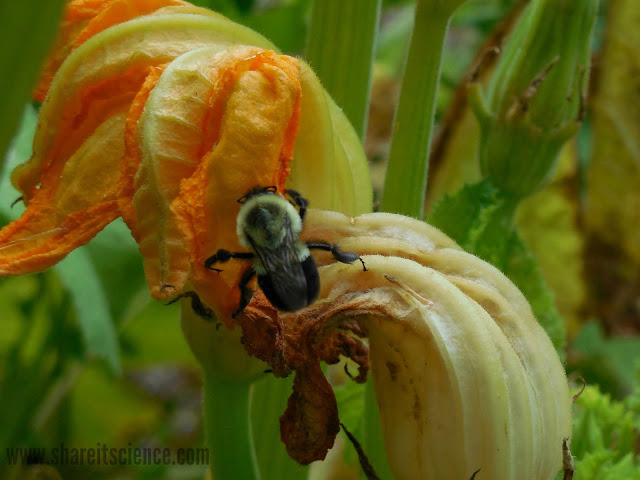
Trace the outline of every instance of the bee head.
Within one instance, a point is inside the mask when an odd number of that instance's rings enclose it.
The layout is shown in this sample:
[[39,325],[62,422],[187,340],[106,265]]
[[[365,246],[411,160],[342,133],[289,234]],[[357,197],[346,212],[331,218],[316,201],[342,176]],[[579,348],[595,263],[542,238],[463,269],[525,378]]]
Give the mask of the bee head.
[[238,201],[243,204],[237,218],[237,234],[241,245],[246,248],[251,249],[254,244],[271,248],[278,248],[289,228],[296,237],[302,229],[302,223],[298,212],[289,201],[268,187],[267,189],[263,188],[253,189]]

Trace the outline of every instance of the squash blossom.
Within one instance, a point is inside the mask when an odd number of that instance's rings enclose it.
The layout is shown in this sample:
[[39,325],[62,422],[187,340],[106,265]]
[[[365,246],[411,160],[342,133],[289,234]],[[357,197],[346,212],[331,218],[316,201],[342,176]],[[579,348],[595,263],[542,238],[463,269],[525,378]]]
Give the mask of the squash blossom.
[[[296,356],[293,344],[327,357],[327,344],[341,345],[338,335],[350,332],[369,337],[370,361],[388,461],[395,479],[469,479],[479,469],[478,478],[552,480],[562,465],[562,443],[571,434],[571,402],[565,373],[552,343],[535,318],[523,294],[498,269],[461,249],[455,242],[429,224],[399,215],[378,213],[350,217],[334,212],[310,211],[303,234],[304,238],[324,238],[361,255],[370,271],[364,272],[356,265],[336,264],[328,254],[319,257],[322,284],[318,301],[299,314],[292,333],[282,337],[297,340],[282,347],[288,358],[304,362],[297,372],[312,370],[312,355]],[[317,382],[313,388],[300,389],[298,404],[291,403],[283,419],[304,417],[298,405],[310,405],[318,394]],[[357,362],[360,358],[358,349],[350,347]],[[300,430],[282,429],[298,436]],[[323,380],[316,372],[316,382]]]
[[[484,479],[552,478],[561,464],[562,440],[570,434],[570,399],[564,371],[552,345],[517,288],[496,269],[460,249],[452,240],[427,224],[396,215],[371,213],[371,192],[365,158],[353,129],[304,61],[280,54],[264,37],[221,16],[178,0],[71,0],[60,33],[35,95],[43,101],[31,159],[13,172],[12,180],[28,205],[23,215],[0,231],[0,277],[44,270],[87,241],[121,215],[138,243],[152,297],[163,300],[193,290],[228,328],[219,329],[195,315],[188,303],[183,304],[183,329],[193,351],[207,373],[245,380],[268,366],[278,378],[295,373],[294,389],[281,420],[281,436],[291,457],[304,464],[324,458],[340,427],[334,392],[322,371],[320,362],[337,363],[341,356],[353,359],[360,367],[353,380],[365,382],[370,363],[380,410],[388,460],[396,478],[468,479],[479,468]],[[308,212],[301,238],[331,242],[361,255],[368,266],[337,264],[329,253],[318,254],[322,287],[317,302],[297,313],[279,313],[258,290],[241,316],[230,318],[239,301],[240,262],[229,262],[221,275],[204,268],[204,260],[221,248],[242,251],[236,236],[237,199],[254,186],[299,189],[317,209]]]
[[[194,291],[227,327],[234,327],[230,314],[237,307],[242,264],[230,262],[221,276],[204,268],[204,260],[219,249],[241,250],[236,234],[237,200],[253,187],[274,185],[281,193],[286,186],[301,190],[314,206],[358,214],[371,210],[372,197],[366,160],[357,135],[304,61],[277,53],[275,47],[262,36],[213,12],[176,0],[73,0],[68,3],[59,36],[46,63],[34,97],[42,101],[31,159],[13,171],[12,182],[28,207],[20,218],[0,230],[0,276],[27,274],[46,269],[95,236],[104,227],[121,215],[138,243],[152,297],[165,300],[185,291]],[[198,335],[200,329],[215,328],[216,324],[184,316],[183,328],[197,358],[213,375],[232,375],[233,368],[247,358],[236,330],[221,329],[221,346],[212,355],[207,347],[219,337]],[[263,363],[253,359],[235,378],[247,379],[264,369]],[[248,309],[276,313],[259,292]],[[220,362],[211,359],[223,351],[232,352]]]
[[[355,214],[370,209],[370,193],[355,195],[356,183],[343,183],[339,191],[333,187],[336,170],[357,162],[366,182],[367,172],[363,154],[354,148],[333,156],[334,142],[349,144],[349,138],[333,139],[341,114],[329,101],[309,67],[294,58],[275,53],[263,37],[212,12],[176,0],[122,1],[73,0],[68,4],[62,30],[35,95],[43,101],[31,159],[12,173],[12,181],[28,206],[22,217],[0,231],[0,275],[15,275],[39,271],[56,263],[72,250],[85,243],[115,218],[122,216],[139,244],[152,297],[165,300],[182,291],[188,279],[201,297],[224,320],[238,300],[239,267],[230,264],[224,277],[204,269],[204,260],[219,248],[240,249],[235,232],[235,218],[240,206],[235,200],[257,185],[275,185],[282,192],[293,162],[317,162],[306,169],[315,176],[315,185],[304,192],[315,205],[327,208],[342,204],[345,210]],[[305,99],[305,113],[300,113],[303,95]],[[308,134],[315,129],[316,142]],[[335,134],[345,138],[350,132]]]

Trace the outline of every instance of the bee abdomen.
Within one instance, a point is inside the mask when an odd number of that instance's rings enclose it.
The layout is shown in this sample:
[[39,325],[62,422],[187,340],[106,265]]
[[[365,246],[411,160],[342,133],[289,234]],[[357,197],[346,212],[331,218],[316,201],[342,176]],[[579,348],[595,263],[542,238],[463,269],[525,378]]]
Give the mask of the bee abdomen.
[[313,302],[318,297],[320,281],[317,266],[313,257],[310,255],[301,262],[301,266],[306,280],[307,290],[307,305]]
[[258,275],[258,283],[266,297],[276,309],[283,311],[295,311],[304,308],[316,299],[319,289],[319,274],[313,257],[309,256],[299,264],[302,270],[303,276],[294,275],[284,281],[279,274],[278,284],[274,284],[274,276],[269,271],[264,275]]

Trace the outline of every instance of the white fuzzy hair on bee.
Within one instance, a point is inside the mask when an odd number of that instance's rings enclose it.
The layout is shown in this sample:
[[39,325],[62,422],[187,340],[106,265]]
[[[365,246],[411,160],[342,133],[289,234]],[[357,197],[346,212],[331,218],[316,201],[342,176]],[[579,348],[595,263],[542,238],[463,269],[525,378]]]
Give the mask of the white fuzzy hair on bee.
[[[287,215],[290,223],[291,233],[297,237],[302,229],[302,220],[296,208],[285,198],[277,194],[266,194],[252,196],[243,204],[237,216],[236,229],[239,242],[243,247],[249,249],[253,248],[245,232],[245,228],[249,223],[253,224],[254,221],[249,222],[248,216],[257,209],[269,210],[275,214],[282,212],[283,215]],[[276,230],[275,227],[278,222],[264,222],[264,225],[259,226],[265,231],[252,230],[252,237],[261,244],[268,242],[279,245],[284,237],[285,231],[281,229]],[[278,220],[276,219],[269,219],[265,218],[265,220]],[[268,208],[271,206],[275,208]]]

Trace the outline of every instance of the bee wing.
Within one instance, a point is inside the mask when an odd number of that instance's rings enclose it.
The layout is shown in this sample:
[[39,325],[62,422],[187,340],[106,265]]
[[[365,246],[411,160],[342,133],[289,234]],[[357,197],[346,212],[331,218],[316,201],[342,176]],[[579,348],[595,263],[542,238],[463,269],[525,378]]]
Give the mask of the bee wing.
[[266,271],[266,275],[259,275],[258,279],[263,292],[275,307],[287,311],[295,311],[308,305],[308,291],[306,278],[299,259],[297,245],[298,241],[287,222],[285,235],[281,243],[277,248],[261,245],[253,245],[255,251]]

